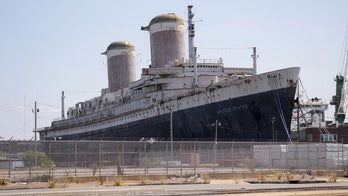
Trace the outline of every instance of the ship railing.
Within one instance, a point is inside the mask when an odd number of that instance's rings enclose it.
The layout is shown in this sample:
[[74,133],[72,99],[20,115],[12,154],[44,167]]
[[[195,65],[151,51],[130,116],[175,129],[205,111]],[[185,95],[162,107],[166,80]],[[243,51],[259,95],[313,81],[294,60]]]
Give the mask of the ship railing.
[[164,68],[157,68],[149,69],[148,73],[154,75],[173,75],[182,73],[182,71],[180,67],[166,67]]
[[[223,66],[223,59],[221,58],[217,59],[197,59],[197,64],[220,64],[218,65]],[[174,66],[189,65],[193,65],[193,62],[190,62],[189,59],[184,59],[180,60],[171,61],[167,64],[170,66]]]
[[[197,66],[198,68],[203,67],[211,67],[209,68],[223,67],[223,60],[221,59],[197,59]],[[187,62],[183,65],[187,68],[193,68],[194,66],[192,62],[190,63],[191,62]]]
[[224,71],[226,74],[235,75],[254,75],[253,72],[254,74],[254,70],[253,68],[249,68],[235,67],[226,67],[225,66]]
[[168,97],[163,99],[164,102],[168,101],[175,100],[189,96],[193,95],[195,93],[193,88],[191,91],[183,93],[177,94],[178,95]]
[[47,130],[51,127],[39,127],[41,128],[37,128],[36,131],[38,132]]

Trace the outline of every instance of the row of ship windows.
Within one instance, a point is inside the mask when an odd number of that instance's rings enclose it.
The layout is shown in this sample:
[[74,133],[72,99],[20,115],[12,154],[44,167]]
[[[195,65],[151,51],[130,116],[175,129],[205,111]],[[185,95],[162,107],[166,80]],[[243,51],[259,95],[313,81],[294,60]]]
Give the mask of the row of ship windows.
[[[192,101],[196,102],[200,102],[200,99],[195,99]],[[187,106],[189,103],[189,101],[186,101]],[[214,93],[212,97],[215,98],[215,94]],[[203,100],[206,100],[205,96],[204,98],[203,96]],[[220,94],[217,94],[218,97],[220,97]],[[181,104],[182,103],[179,103],[179,107]]]
[[[103,126],[109,123],[113,122],[113,123],[121,121],[132,118],[140,116],[145,116],[145,111],[143,112],[139,112],[135,114],[125,116],[125,117],[118,118],[114,120],[105,122],[99,123],[95,125],[89,125],[84,128],[91,128],[96,127]],[[72,131],[78,130],[80,128],[73,128]],[[65,130],[64,129],[63,133],[67,133],[69,131]],[[153,108],[150,112],[155,112],[155,111]],[[146,114],[149,114],[149,112],[150,111],[146,111]]]
[[[128,115],[124,117],[118,118],[112,121],[113,123],[117,122],[132,118],[137,117],[139,116],[144,117],[144,116],[149,114],[149,112],[155,112],[155,109],[151,109],[150,111],[146,111],[146,114],[145,111],[136,113],[137,114]],[[100,123],[96,126],[101,126],[106,125],[107,122],[102,122],[104,123]],[[198,102],[201,100],[199,99],[194,99],[194,102]],[[88,126],[87,127],[87,128],[91,128],[95,126],[90,125]],[[214,99],[215,98],[215,94],[213,94]],[[203,100],[205,100],[205,97],[203,97]],[[75,130],[77,130],[77,128],[72,129]],[[68,131],[62,131],[65,133]],[[220,97],[220,94],[217,95]],[[188,104],[189,104],[188,100],[187,103]],[[181,105],[181,103],[178,104]],[[171,106],[174,107],[174,106],[175,105]],[[112,113],[115,114],[115,112]]]
[[[222,66],[212,65],[197,65],[198,68],[219,68]],[[183,68],[194,68],[194,66],[189,65],[187,66],[183,66]]]

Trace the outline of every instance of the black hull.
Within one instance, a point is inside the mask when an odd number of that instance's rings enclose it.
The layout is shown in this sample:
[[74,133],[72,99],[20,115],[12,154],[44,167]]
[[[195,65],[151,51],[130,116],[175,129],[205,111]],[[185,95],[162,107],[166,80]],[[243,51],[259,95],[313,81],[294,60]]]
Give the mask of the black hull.
[[[172,114],[173,118],[173,140],[215,140],[215,121],[217,120],[220,124],[217,129],[217,139],[220,141],[272,141],[273,139],[279,141],[288,141],[287,129],[289,131],[294,103],[293,97],[295,93],[296,87],[289,87],[287,88],[241,97],[204,105],[184,110],[177,111]],[[164,115],[145,119],[99,130],[72,135],[65,135],[58,138],[62,140],[131,140],[136,141],[142,138],[153,138],[157,140],[170,140],[170,113]],[[46,140],[58,139],[52,137],[45,137]],[[273,116],[275,120],[272,122]]]

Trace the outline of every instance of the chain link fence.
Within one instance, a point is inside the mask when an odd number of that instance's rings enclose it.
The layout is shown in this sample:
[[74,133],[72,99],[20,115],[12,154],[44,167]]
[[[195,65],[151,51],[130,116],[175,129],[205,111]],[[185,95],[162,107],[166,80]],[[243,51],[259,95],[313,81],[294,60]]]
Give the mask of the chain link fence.
[[40,141],[36,142],[22,141],[0,141],[0,175],[4,178],[8,178],[12,181],[18,181],[39,180],[43,178],[62,176],[71,176],[75,177],[86,176],[92,176],[154,174],[182,176],[189,174],[223,172],[236,172],[262,170],[288,170],[292,169],[305,170],[345,170],[348,164],[348,144],[308,143],[270,143],[236,142],[200,142],[177,141],[169,142],[149,140],[136,142],[128,141]]

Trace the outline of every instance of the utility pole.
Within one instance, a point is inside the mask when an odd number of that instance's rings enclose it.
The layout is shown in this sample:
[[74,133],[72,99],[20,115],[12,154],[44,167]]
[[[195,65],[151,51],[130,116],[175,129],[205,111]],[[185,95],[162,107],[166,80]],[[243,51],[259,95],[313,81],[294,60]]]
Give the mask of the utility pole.
[[8,146],[8,163],[9,161],[8,170],[8,175],[11,182],[11,157],[10,159],[11,155],[10,144],[13,137],[13,136],[9,139],[8,143],[9,141]]
[[35,100],[34,105],[34,123],[35,121],[34,126],[34,133],[35,135],[34,134],[35,142],[35,167],[37,167],[37,114],[38,110],[37,107],[37,103]]
[[64,95],[64,91],[62,91],[62,95],[61,99],[62,103],[61,108],[61,118],[62,120],[65,119],[65,113],[64,106],[64,102],[65,96]]
[[170,142],[171,152],[170,151],[171,155],[170,153],[171,159],[172,162],[173,160],[173,108],[171,104],[170,109]]

